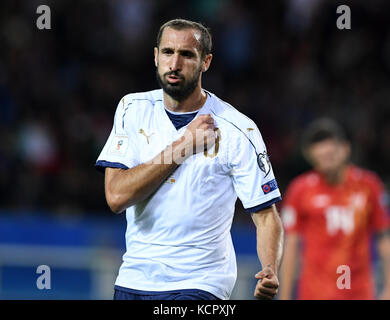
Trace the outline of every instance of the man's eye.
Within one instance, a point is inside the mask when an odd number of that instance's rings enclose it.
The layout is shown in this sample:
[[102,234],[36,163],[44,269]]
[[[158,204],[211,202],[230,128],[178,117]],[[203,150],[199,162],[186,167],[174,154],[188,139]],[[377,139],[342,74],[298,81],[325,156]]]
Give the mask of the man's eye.
[[190,52],[184,52],[183,51],[182,56],[187,57],[193,57],[193,54]]

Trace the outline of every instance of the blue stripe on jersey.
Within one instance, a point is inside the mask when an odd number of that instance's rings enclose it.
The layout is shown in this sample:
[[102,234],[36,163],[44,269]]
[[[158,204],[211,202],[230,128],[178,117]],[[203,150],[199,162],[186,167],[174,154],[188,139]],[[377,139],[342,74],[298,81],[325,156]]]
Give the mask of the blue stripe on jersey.
[[124,124],[124,118],[129,107],[129,105],[133,104],[131,103],[129,103],[124,110],[124,112],[122,116],[122,129],[125,130],[124,126],[125,122]]
[[174,114],[165,109],[166,112],[171,121],[177,130],[185,126],[192,121],[198,112],[189,113],[181,114]]
[[[229,123],[235,127],[237,129],[247,138],[254,149],[254,150],[256,154],[257,157],[259,155],[257,151],[256,147],[249,137],[235,124],[232,122],[216,114],[215,112],[211,111],[214,115],[223,120]],[[223,102],[222,99],[221,101]]]
[[[151,100],[147,98],[133,98],[132,97],[131,102],[129,102],[124,110],[124,112],[122,116],[122,129],[125,129],[125,125],[124,118],[129,107],[133,102],[134,101],[145,101],[145,100],[150,102],[154,105],[156,101],[164,101],[161,99]],[[116,134],[116,130],[115,128],[115,132]],[[114,123],[115,125],[115,120]]]
[[115,168],[126,169],[124,170],[129,169],[127,166],[121,163],[117,162],[111,162],[103,160],[100,160],[96,162],[95,167],[97,170],[103,173],[104,173],[106,167]]
[[257,206],[250,208],[245,209],[246,212],[249,213],[254,213],[264,209],[271,206],[273,204],[282,200],[283,199],[279,196],[280,197],[275,198]]

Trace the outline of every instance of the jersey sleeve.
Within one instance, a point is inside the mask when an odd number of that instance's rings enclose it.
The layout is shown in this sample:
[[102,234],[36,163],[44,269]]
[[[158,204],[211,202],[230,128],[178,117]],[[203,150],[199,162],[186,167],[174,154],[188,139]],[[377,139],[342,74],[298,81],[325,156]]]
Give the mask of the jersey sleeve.
[[302,193],[302,186],[301,181],[297,180],[293,180],[288,187],[286,191],[284,199],[282,204],[281,215],[282,222],[286,233],[300,232],[302,230],[304,221],[303,217],[302,200],[301,201]]
[[139,164],[136,147],[134,141],[134,135],[126,120],[129,114],[129,105],[126,104],[126,97],[123,97],[119,103],[116,110],[113,127],[107,141],[102,150],[96,162],[95,166],[98,170],[104,172],[105,167],[127,169],[133,167]]
[[376,175],[372,175],[369,183],[371,190],[370,202],[371,202],[370,227],[373,232],[379,232],[384,231],[390,228],[390,221],[388,208],[388,196],[380,179]]
[[231,162],[231,174],[234,188],[243,205],[246,212],[253,213],[268,207],[281,200],[281,195],[273,171],[262,136],[254,123],[252,123],[251,128],[247,128],[246,132],[242,131],[237,138],[237,144],[234,148],[234,156]]

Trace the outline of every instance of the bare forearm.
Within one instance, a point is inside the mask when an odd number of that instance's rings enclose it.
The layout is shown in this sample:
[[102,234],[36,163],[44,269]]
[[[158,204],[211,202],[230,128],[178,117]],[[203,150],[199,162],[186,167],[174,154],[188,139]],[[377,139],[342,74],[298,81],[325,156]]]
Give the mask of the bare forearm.
[[174,142],[163,151],[147,163],[142,164],[136,167],[126,170],[107,168],[105,175],[105,191],[107,203],[114,212],[118,213],[132,205],[147,198],[160,187],[163,182],[173,173],[182,162],[192,155],[203,150],[207,147],[211,147],[215,142],[215,126],[213,118],[208,114],[206,115],[200,115],[191,122],[181,138]]
[[281,267],[281,287],[279,299],[286,300],[291,298],[294,283],[294,279],[296,270],[297,262],[297,257],[299,256],[299,252],[298,241],[299,239],[297,234],[291,234],[286,237],[285,243],[285,247],[283,259]]
[[390,237],[388,233],[387,235],[383,235],[380,239],[378,245],[378,249],[382,262],[382,266],[384,281],[384,289],[389,290],[390,290]]
[[175,169],[175,165],[142,164],[129,170],[123,170],[112,179],[110,190],[106,192],[107,201],[110,207],[113,211],[118,213],[121,212],[130,206],[145,199],[153,193]]
[[158,188],[176,169],[179,165],[178,159],[183,159],[181,154],[180,141],[176,141],[150,161],[127,170],[113,169],[105,169],[112,171],[106,172],[105,190],[107,202],[112,210],[117,213],[121,212],[130,206],[135,204],[145,199],[158,189]]
[[267,212],[257,213],[258,217],[256,225],[257,229],[257,250],[258,256],[263,267],[270,266],[277,275],[283,253],[283,229],[281,221],[274,205],[271,209],[270,207]]

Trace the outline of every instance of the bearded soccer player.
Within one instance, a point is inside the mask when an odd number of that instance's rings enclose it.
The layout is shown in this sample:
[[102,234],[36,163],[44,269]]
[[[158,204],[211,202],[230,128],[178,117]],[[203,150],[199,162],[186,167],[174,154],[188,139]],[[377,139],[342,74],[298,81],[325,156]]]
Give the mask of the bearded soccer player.
[[257,230],[257,250],[263,269],[253,277],[258,279],[254,294],[256,298],[272,299],[278,291],[278,270],[283,248],[283,227],[274,203],[281,200],[280,194],[261,135],[254,122],[215,95],[202,88],[201,83],[202,75],[211,66],[211,34],[202,24],[176,18],[164,24],[160,29],[154,51],[157,79],[162,89],[145,92],[128,94],[120,100],[114,119],[113,129],[95,165],[105,171],[105,193],[108,206],[116,213],[126,212],[127,223],[126,238],[126,249],[115,285],[114,299],[179,299],[183,300],[226,299],[230,297],[236,278],[236,260],[230,232],[237,195],[251,215]]
[[350,146],[342,127],[331,119],[320,119],[310,125],[304,136],[304,155],[313,166],[313,170],[295,178],[287,189],[282,209],[282,218],[286,232],[285,254],[281,269],[281,277],[283,285],[280,292],[280,299],[291,299],[298,257],[301,257],[301,266],[298,278],[297,299],[335,300],[342,299],[375,299],[374,276],[371,264],[371,238],[375,239],[382,264],[384,276],[383,289],[379,297],[383,299],[390,299],[390,251],[389,220],[386,206],[384,188],[378,176],[374,173],[349,163]]

